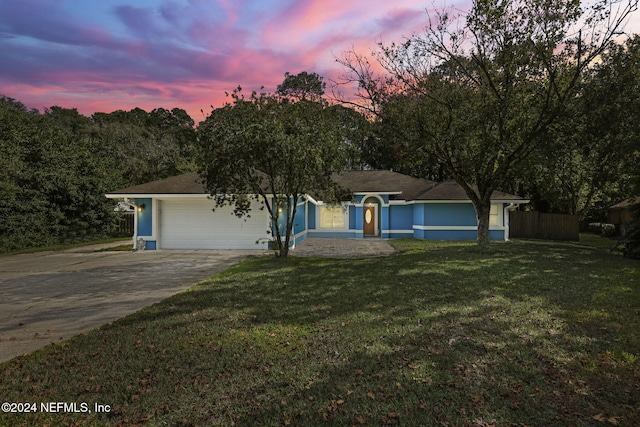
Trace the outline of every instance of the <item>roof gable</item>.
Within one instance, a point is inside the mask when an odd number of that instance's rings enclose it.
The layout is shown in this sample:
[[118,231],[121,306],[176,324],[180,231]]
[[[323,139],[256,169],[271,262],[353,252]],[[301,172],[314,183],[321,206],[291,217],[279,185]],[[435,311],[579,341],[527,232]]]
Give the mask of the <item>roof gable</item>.
[[352,193],[401,193],[395,198],[405,200],[411,200],[437,183],[429,180],[416,178],[399,173],[387,170],[365,170],[363,171],[346,171],[340,174],[333,174],[332,179],[339,185]]

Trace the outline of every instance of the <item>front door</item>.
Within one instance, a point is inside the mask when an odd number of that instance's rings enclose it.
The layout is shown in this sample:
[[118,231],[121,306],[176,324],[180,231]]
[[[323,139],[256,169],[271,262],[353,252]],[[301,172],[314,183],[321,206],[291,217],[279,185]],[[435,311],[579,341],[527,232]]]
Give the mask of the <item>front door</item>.
[[375,206],[364,206],[364,236],[376,236],[375,229],[376,220],[375,216],[376,212]]

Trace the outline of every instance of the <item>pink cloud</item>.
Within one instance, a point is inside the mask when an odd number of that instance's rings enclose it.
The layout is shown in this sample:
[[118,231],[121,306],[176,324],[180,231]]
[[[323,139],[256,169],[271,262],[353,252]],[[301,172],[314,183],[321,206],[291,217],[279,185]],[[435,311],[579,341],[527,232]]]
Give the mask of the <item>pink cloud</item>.
[[[242,0],[148,0],[126,4],[124,0],[102,1],[100,13],[92,13],[97,6],[79,2],[22,0],[14,2],[0,2],[0,93],[15,98],[29,106],[39,108],[55,105],[77,109],[84,114],[119,109],[185,108],[196,121],[202,120],[201,108],[208,115],[211,105],[220,106],[226,101],[224,93],[241,84],[247,91],[258,90],[263,86],[272,91],[282,82],[285,72],[317,72],[328,81],[338,79],[345,70],[334,60],[350,49],[366,55],[380,42],[389,43],[422,31],[427,19],[424,0],[359,0],[291,0],[287,2]],[[462,0],[452,3],[459,9],[467,8],[471,0]]]

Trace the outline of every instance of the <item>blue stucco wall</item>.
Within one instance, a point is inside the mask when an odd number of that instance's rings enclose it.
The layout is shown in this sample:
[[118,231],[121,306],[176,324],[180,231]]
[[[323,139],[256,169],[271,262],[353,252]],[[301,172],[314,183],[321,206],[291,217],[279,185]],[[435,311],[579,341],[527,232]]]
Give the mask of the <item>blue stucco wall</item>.
[[153,226],[152,221],[152,198],[141,198],[139,199],[135,199],[135,204],[138,206],[145,205],[144,209],[140,212],[137,212],[138,218],[138,236],[143,237],[152,235]]
[[380,207],[379,211],[380,215],[378,226],[378,230],[382,238],[389,238],[388,232],[384,232],[383,230],[389,230],[390,224],[390,210],[388,205],[384,207]]
[[296,215],[294,219],[294,235],[298,234],[305,231],[306,204],[299,204],[296,209]]
[[389,208],[390,212],[389,230],[411,230],[413,225],[414,205],[391,205]]
[[310,230],[307,236],[309,237],[332,238],[362,238],[362,233],[358,233],[353,230],[346,230],[343,232],[335,232],[337,231],[326,232]]
[[348,206],[349,212],[349,222],[348,227],[351,231],[352,230],[356,229],[356,207],[351,205],[352,206]]
[[136,211],[138,224],[137,232],[137,236],[145,240],[145,250],[156,250],[157,245],[155,240],[148,240],[148,237],[151,237],[153,233],[153,200],[150,198],[139,198],[134,200],[134,203],[139,207],[144,204],[144,208],[140,211]]
[[438,204],[424,204],[424,224],[420,225],[435,226],[477,226],[477,221],[475,211],[471,203],[440,203]]
[[350,229],[362,231],[364,226],[364,212],[362,206],[352,206],[354,213],[354,223],[352,228],[350,223]]
[[309,207],[307,211],[307,223],[308,229],[316,229],[316,205],[312,204],[309,204]]
[[[424,237],[420,237],[426,240],[477,240],[477,230],[423,230]],[[504,230],[489,230],[489,236],[490,240],[504,240]]]

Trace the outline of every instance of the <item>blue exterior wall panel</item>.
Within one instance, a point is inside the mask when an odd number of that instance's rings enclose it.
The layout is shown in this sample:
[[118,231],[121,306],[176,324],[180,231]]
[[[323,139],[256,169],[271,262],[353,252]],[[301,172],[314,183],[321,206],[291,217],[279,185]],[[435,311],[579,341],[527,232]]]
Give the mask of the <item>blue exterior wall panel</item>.
[[384,207],[380,207],[379,229],[381,233],[380,232],[380,237],[385,238],[389,238],[389,232],[383,232],[382,230],[390,230],[390,216],[389,211],[390,213],[389,205]]
[[490,230],[489,233],[489,238],[492,240],[504,240],[504,230]]
[[308,207],[307,214],[307,225],[309,230],[316,229],[316,205],[312,204]]
[[313,231],[308,233],[308,237],[332,238],[362,238],[362,233],[358,233],[355,231],[350,231],[338,232],[334,231],[328,232],[323,232]]
[[137,231],[139,237],[152,236],[153,225],[152,222],[152,198],[141,198],[139,199],[135,199],[135,204],[138,206],[145,205],[141,212],[137,212],[138,218],[138,227]]
[[390,211],[390,215],[389,230],[411,230],[413,225],[414,212],[413,209],[415,205],[393,205],[389,207]]
[[356,229],[356,207],[352,205],[350,205],[349,207],[348,205],[349,213],[349,229],[352,230]]
[[413,225],[422,226],[420,225],[425,225],[425,204],[414,204],[413,207]]
[[[425,239],[430,240],[477,240],[477,230],[425,230]],[[489,230],[489,236],[490,240],[504,240],[504,230]]]
[[424,230],[424,239],[429,240],[475,240],[477,236],[477,232],[474,230]]
[[305,231],[305,224],[306,210],[307,204],[299,204],[296,209],[296,215],[294,219],[294,235],[296,235],[304,231]]
[[430,226],[477,226],[477,221],[475,211],[471,203],[440,203],[438,204],[424,204],[425,208],[425,225]]
[[364,216],[363,208],[360,206],[355,206],[354,208],[355,214],[354,212],[355,220],[355,225],[354,229],[357,230],[362,231],[364,228],[364,221],[363,214]]

